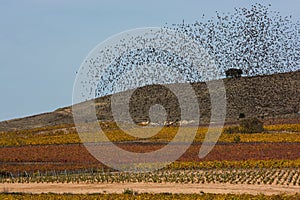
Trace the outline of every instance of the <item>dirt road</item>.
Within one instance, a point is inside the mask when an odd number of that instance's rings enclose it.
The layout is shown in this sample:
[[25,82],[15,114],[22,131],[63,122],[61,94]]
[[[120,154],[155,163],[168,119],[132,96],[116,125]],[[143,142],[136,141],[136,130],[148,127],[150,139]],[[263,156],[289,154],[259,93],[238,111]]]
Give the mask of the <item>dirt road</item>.
[[198,193],[202,191],[206,193],[224,193],[222,194],[231,193],[239,194],[243,193],[252,194],[257,194],[262,193],[268,195],[284,193],[289,194],[294,194],[300,191],[300,186],[293,186],[271,185],[258,185],[236,184],[190,184],[168,183],[123,183],[101,184],[73,184],[51,183],[39,183],[17,184],[19,183],[9,184],[8,183],[2,184],[1,182],[0,187],[2,191],[11,192],[38,193],[72,193],[76,194],[83,193],[121,193],[127,188],[140,193],[146,192],[151,193]]

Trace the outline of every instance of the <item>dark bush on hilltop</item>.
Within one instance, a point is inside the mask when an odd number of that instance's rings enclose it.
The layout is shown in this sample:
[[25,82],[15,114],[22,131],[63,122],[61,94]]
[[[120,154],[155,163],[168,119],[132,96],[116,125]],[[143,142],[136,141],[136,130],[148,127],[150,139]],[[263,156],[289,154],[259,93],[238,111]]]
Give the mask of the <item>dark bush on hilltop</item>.
[[244,113],[240,113],[239,115],[239,119],[245,118],[245,114]]
[[263,122],[256,118],[247,118],[249,119],[245,119],[241,120],[240,125],[240,132],[243,133],[258,133],[263,132],[264,128],[263,130]]
[[241,69],[233,68],[231,68],[225,71],[225,73],[227,78],[240,78],[243,73]]

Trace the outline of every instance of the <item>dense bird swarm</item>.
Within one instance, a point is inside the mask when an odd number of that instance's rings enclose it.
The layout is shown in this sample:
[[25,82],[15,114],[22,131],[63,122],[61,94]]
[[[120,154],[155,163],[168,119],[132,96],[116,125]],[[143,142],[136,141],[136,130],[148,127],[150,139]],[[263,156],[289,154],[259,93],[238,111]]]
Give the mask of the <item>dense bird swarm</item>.
[[[176,83],[177,79],[172,79],[172,69],[175,69],[184,75],[181,82],[194,82],[207,81],[209,76],[203,71],[210,71],[211,74],[217,74],[212,78],[217,78],[224,77],[226,70],[233,68],[237,68],[242,69],[243,73],[248,76],[262,75],[295,71],[300,69],[300,51],[299,22],[295,22],[291,16],[281,16],[279,12],[275,12],[270,9],[271,5],[265,6],[260,4],[256,4],[248,8],[235,8],[234,13],[222,14],[216,11],[216,16],[206,21],[203,19],[192,24],[175,24],[162,28],[160,33],[155,36],[167,35],[164,39],[166,43],[172,43],[174,49],[179,41],[173,41],[172,35],[168,36],[168,30],[172,30],[181,33],[180,37],[189,37],[194,39],[201,45],[211,58],[216,67],[206,69],[196,65],[193,59],[189,55],[192,51],[190,48],[186,53],[186,57],[177,55],[171,47],[168,51],[158,48],[159,44],[147,45],[149,37],[146,33],[144,37],[136,37],[132,36],[130,39],[132,43],[142,44],[143,48],[131,49],[122,55],[115,58],[114,57],[118,51],[112,51],[104,52],[105,58],[100,57],[95,60],[89,60],[91,68],[93,67],[103,59],[110,59],[114,58],[110,66],[103,71],[98,71],[99,77],[95,94],[96,97],[103,96],[117,92],[152,84],[159,83],[163,84],[170,83]],[[141,65],[149,65],[155,66],[155,64],[161,64],[166,66],[163,75],[166,80],[155,80],[163,73],[154,67],[148,68],[142,68]],[[113,89],[117,82],[121,81],[123,87]],[[124,41],[120,41],[119,49],[126,48]]]

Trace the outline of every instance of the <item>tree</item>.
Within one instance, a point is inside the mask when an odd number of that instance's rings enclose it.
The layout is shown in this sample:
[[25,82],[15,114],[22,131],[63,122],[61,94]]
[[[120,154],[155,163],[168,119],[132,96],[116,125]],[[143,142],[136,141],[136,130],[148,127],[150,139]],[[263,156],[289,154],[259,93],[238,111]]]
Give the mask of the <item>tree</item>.
[[241,69],[231,68],[225,71],[226,77],[231,78],[237,78],[241,77],[242,73],[243,73]]

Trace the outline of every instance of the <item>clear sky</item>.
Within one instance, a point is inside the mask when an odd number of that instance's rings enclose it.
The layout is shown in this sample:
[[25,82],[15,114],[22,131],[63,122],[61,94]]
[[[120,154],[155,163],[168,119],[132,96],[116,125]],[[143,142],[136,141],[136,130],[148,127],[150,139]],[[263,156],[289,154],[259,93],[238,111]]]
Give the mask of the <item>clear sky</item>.
[[40,113],[52,111],[60,107],[71,105],[72,99],[72,90],[76,72],[79,68],[83,60],[92,48],[108,37],[126,30],[140,27],[157,26],[162,26],[166,23],[181,23],[183,19],[189,24],[201,19],[202,13],[209,17],[214,16],[215,11],[224,12],[232,12],[235,7],[249,6],[255,2],[267,4],[272,3],[271,9],[278,11],[285,15],[292,15],[295,21],[300,20],[300,0],[268,0],[262,1],[240,0],[134,0],[47,0],[0,0],[0,89],[1,93],[0,108],[0,121],[9,119],[22,117]]

